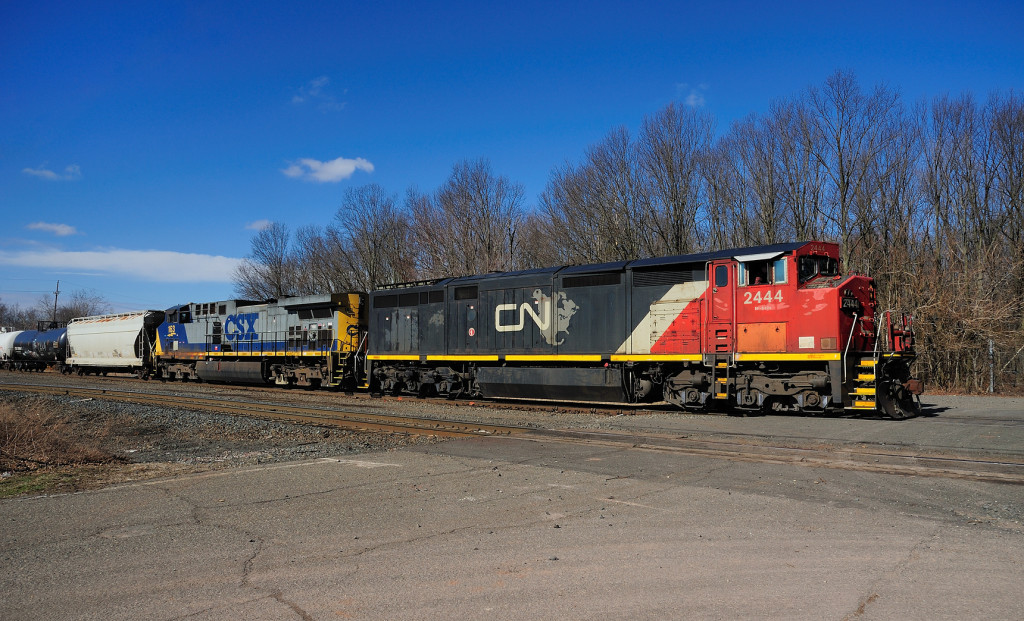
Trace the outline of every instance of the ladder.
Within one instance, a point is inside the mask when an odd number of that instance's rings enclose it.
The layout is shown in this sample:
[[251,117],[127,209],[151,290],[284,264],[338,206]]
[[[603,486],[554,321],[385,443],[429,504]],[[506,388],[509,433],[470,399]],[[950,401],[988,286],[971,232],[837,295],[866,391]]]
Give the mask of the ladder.
[[712,370],[712,378],[711,395],[712,399],[723,400],[729,399],[732,386],[732,378],[730,374],[730,368],[729,356],[715,355],[713,359]]
[[858,410],[869,410],[874,411],[877,407],[877,377],[878,353],[874,352],[869,355],[863,355],[858,358],[853,370],[853,375],[852,379],[853,389],[852,393],[853,401],[851,409]]

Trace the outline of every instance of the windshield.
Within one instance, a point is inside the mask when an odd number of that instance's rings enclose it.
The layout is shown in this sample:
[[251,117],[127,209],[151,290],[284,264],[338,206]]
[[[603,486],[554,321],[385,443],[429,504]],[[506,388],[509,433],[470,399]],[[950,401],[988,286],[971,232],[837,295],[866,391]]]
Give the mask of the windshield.
[[798,267],[800,284],[820,275],[825,276],[837,276],[839,271],[838,261],[833,258],[825,256],[802,256],[799,260]]

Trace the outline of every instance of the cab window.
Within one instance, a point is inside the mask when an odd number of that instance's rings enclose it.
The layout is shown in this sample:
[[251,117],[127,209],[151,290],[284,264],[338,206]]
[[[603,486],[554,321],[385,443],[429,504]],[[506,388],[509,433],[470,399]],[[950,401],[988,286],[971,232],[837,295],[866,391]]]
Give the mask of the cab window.
[[739,264],[739,285],[744,286],[750,286],[787,283],[786,266],[787,260],[783,258],[773,260],[760,260],[743,262]]
[[718,265],[715,269],[715,287],[724,287],[728,285],[728,270],[727,266],[723,265]]

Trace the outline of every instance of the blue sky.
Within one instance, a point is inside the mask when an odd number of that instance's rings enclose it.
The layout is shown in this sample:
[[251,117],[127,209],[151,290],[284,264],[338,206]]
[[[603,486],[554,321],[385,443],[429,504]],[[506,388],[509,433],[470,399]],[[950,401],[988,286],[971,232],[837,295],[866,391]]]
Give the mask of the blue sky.
[[554,167],[580,158],[586,148],[620,125],[635,130],[644,117],[673,101],[702,106],[716,118],[720,132],[747,114],[764,112],[773,100],[792,96],[838,69],[853,70],[863,87],[883,82],[901,92],[907,105],[942,94],[969,91],[983,101],[991,91],[1024,90],[1024,6],[1014,2],[709,3],[517,2],[500,6],[477,2],[359,3],[249,2],[39,2],[0,2],[0,301],[28,306],[55,287],[93,290],[122,310],[232,297],[231,267],[249,251],[249,241],[259,223],[277,219],[292,228],[330,222],[347,188],[376,182],[400,197],[410,185],[430,192],[442,183],[456,161],[488,157],[495,171],[524,185],[528,205],[534,205]]

